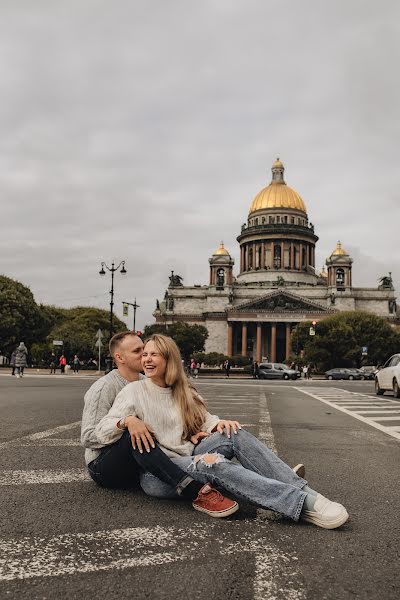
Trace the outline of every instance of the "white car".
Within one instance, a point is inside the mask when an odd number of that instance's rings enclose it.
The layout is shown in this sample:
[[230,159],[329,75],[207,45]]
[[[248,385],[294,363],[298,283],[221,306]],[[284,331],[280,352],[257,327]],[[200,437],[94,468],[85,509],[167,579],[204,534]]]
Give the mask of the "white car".
[[383,395],[385,391],[393,391],[393,396],[400,399],[400,354],[395,354],[388,360],[382,368],[377,372],[375,380],[375,391],[377,395]]

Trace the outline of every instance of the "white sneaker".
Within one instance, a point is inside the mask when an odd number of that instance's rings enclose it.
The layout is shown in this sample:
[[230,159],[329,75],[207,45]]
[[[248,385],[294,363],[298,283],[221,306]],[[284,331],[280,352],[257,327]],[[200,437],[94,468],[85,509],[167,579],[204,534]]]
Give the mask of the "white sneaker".
[[350,518],[345,508],[340,504],[329,500],[320,494],[317,495],[313,511],[303,510],[300,516],[304,520],[326,529],[333,529],[341,526]]
[[20,374],[16,374],[16,377],[19,378],[20,378]]
[[304,478],[305,476],[305,468],[304,464],[301,464],[301,463],[292,468],[293,472],[299,476],[297,477]]

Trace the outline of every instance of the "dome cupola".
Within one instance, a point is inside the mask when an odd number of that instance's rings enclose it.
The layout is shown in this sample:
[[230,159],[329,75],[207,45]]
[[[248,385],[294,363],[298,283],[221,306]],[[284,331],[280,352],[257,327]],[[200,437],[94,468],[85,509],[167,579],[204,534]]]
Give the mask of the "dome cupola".
[[272,166],[272,180],[270,184],[259,192],[255,197],[251,205],[249,213],[249,217],[254,213],[274,209],[289,209],[301,212],[306,216],[307,210],[303,200],[297,192],[286,184],[284,177],[284,173],[285,169],[283,164],[278,157]]
[[247,283],[283,280],[290,282],[299,283],[316,284],[318,277],[315,271],[315,244],[318,238],[315,234],[313,225],[308,222],[307,210],[305,204],[299,194],[286,184],[284,176],[285,170],[283,163],[278,157],[272,165],[272,178],[271,183],[256,195],[250,207],[247,222],[243,224],[241,232],[237,239],[241,248],[239,282]]

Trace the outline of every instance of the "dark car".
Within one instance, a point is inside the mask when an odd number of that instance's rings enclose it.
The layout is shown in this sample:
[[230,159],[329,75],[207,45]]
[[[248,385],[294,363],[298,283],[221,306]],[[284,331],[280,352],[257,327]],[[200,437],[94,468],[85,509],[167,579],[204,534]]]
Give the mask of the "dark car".
[[359,369],[341,368],[335,368],[325,372],[325,378],[331,380],[358,380],[365,379],[365,376],[361,373]]
[[375,380],[375,378],[377,371],[377,367],[375,366],[364,366],[359,369],[361,373],[363,378],[367,380]]
[[258,375],[259,379],[283,379],[287,380],[292,379],[294,380],[300,377],[300,372],[296,370],[290,368],[286,365],[282,363],[261,363],[259,366],[259,370]]

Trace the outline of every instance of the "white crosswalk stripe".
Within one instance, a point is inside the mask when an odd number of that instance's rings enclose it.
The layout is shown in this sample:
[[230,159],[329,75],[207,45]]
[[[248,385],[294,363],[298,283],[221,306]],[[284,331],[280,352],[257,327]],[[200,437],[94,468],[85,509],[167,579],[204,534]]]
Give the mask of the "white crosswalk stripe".
[[[207,560],[208,555],[215,561],[215,554],[222,556],[246,552],[253,555],[255,561],[254,600],[265,600],[280,597],[289,600],[300,600],[305,597],[298,581],[297,557],[279,550],[265,538],[249,533],[243,539],[233,522],[229,525],[221,543],[216,545],[215,525],[211,522],[207,527],[200,525],[187,529],[180,529],[172,527],[132,528],[84,533],[65,534],[52,537],[28,537],[10,540],[0,540],[0,581],[10,581],[18,579],[31,579],[37,577],[52,577],[136,567],[150,567],[174,562],[191,561],[195,555],[197,559]],[[281,571],[281,564],[285,564],[284,582],[273,577],[274,572]],[[296,587],[292,584],[296,581]]]
[[330,388],[310,387],[306,389],[295,386],[296,390],[312,397],[385,433],[396,439],[400,440],[400,403],[395,400],[345,390],[338,388]]

